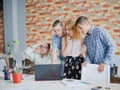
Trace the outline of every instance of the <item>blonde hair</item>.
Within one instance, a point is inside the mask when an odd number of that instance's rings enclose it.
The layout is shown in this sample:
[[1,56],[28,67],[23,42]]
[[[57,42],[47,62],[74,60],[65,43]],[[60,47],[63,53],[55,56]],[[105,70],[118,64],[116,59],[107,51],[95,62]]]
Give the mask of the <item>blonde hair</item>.
[[76,28],[74,24],[74,21],[70,20],[66,22],[65,27],[66,29],[74,31],[73,32],[73,38],[76,39],[76,40],[81,38],[81,34]]

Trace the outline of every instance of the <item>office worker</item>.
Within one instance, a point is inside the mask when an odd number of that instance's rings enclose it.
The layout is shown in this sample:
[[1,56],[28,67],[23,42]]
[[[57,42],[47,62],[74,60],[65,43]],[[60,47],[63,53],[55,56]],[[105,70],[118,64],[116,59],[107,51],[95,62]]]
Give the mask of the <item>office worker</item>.
[[84,35],[85,33],[84,43],[86,46],[86,61],[81,65],[86,66],[87,64],[88,63],[99,64],[98,70],[99,72],[103,72],[104,70],[104,66],[107,64],[109,64],[112,68],[114,64],[113,62],[113,58],[115,53],[115,44],[113,40],[105,28],[99,26],[95,26],[91,24],[90,20],[86,17],[84,16],[79,17],[76,21],[75,24],[75,25],[79,31],[83,33]]
[[61,49],[63,49],[61,47],[62,37],[66,36],[65,35],[64,28],[62,22],[59,20],[55,20],[52,26],[53,28],[53,32],[54,30],[55,34],[52,39],[52,64],[56,62],[57,59],[62,60],[64,59],[61,53]]
[[64,77],[66,78],[81,79],[81,63],[83,63],[84,58],[81,56],[80,55],[82,52],[82,41],[81,43],[82,39],[80,33],[80,32],[75,29],[74,22],[69,20],[69,21],[66,22],[65,27],[67,35],[66,36],[62,38],[62,54],[65,58],[64,71]]
[[10,70],[9,63],[9,59],[7,55],[2,53],[0,53],[0,60],[3,59],[4,59],[6,64],[7,70]]
[[[26,58],[33,62],[35,64],[51,64],[51,60],[52,56],[50,53],[50,43],[46,42],[38,42],[38,43],[34,45],[29,47],[25,50],[25,54]],[[35,52],[35,50],[38,46],[40,50],[39,52]]]

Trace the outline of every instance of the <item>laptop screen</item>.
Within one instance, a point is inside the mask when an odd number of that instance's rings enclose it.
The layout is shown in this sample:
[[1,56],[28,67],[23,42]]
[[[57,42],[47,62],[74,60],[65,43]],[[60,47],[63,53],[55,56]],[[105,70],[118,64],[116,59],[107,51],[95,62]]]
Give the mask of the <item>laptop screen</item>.
[[35,79],[36,81],[45,80],[61,80],[62,79],[63,71],[62,72],[63,65],[61,64],[43,64],[41,65],[35,65]]

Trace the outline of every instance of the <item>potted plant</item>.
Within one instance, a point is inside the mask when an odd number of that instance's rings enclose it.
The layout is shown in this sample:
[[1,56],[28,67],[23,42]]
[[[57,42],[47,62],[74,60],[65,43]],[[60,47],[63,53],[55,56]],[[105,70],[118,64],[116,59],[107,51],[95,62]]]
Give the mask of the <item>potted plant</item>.
[[19,41],[17,40],[13,40],[13,41],[8,43],[7,50],[8,58],[9,56],[10,67],[13,68],[14,60],[13,59],[12,50],[13,50],[15,45],[19,45]]
[[16,83],[21,83],[22,79],[22,69],[17,67],[18,66],[15,66],[12,71],[13,82]]
[[11,54],[12,50],[12,47],[15,45],[19,45],[19,41],[17,40],[13,40],[12,42],[8,44],[8,57],[11,58],[12,56],[12,52]]

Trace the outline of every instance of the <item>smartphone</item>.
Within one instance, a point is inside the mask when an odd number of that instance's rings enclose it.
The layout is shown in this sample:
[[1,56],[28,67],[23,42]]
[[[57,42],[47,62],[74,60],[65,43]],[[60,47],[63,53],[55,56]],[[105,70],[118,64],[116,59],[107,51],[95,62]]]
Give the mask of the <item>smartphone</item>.
[[98,86],[91,88],[91,90],[97,90],[103,88],[101,86]]

